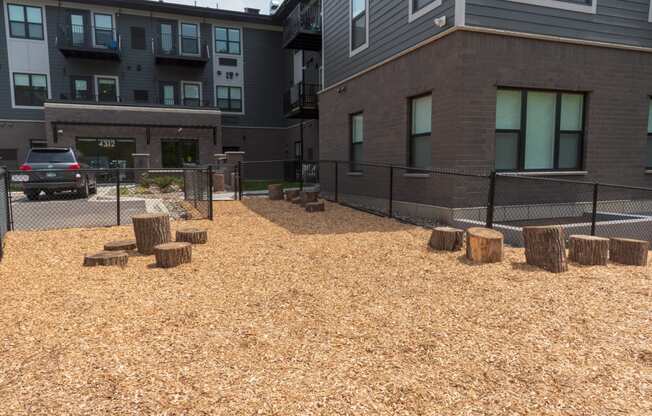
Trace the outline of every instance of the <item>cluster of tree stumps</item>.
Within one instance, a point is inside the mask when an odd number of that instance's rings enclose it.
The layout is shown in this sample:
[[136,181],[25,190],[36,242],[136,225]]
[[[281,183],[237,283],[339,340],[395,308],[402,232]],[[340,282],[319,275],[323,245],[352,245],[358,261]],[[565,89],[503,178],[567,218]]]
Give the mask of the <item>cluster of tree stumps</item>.
[[[568,260],[582,265],[601,266],[607,265],[609,260],[614,263],[637,266],[646,266],[648,262],[649,242],[645,241],[619,238],[608,238],[580,235],[570,236],[567,256],[566,241],[563,228],[559,226],[535,226],[522,228],[526,263],[554,273],[561,273],[568,270]],[[438,227],[433,229],[429,245],[435,251],[460,251],[466,244],[466,259],[478,263],[494,263],[503,261],[504,240],[502,234],[496,230],[478,227],[464,230],[447,227]]]
[[270,200],[284,200],[293,204],[299,205],[305,209],[307,213],[324,212],[325,210],[325,202],[319,199],[319,191],[313,191],[294,189],[289,189],[283,190],[281,184],[272,184],[268,186],[268,194]]
[[169,214],[144,214],[134,216],[132,218],[135,239],[109,242],[104,245],[104,251],[91,255],[85,256],[84,265],[89,267],[98,266],[115,266],[126,267],[128,263],[129,253],[136,251],[143,255],[154,255],[157,267],[166,268],[172,268],[192,261],[192,244],[206,244],[208,240],[208,234],[206,230],[195,228],[176,230],[176,242],[172,242],[172,235]]

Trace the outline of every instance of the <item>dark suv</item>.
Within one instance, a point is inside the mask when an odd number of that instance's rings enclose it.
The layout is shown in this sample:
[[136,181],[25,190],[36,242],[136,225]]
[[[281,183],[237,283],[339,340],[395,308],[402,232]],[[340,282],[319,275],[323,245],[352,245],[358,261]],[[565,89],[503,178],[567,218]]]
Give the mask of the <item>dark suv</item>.
[[86,165],[82,166],[78,161],[73,150],[69,148],[37,148],[31,149],[24,164],[20,168],[20,173],[13,176],[12,180],[22,183],[23,192],[29,200],[37,200],[42,190],[50,197],[58,192],[74,191],[79,197],[86,198],[91,193],[95,193],[97,189],[97,184],[94,172],[82,171],[89,168]]

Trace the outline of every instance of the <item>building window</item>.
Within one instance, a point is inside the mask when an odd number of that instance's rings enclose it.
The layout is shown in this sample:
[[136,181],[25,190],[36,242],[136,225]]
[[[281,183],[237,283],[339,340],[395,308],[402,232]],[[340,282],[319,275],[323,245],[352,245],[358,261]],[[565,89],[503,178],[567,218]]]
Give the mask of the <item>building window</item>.
[[497,93],[496,116],[496,170],[502,171],[515,170],[565,170],[580,169],[582,165],[582,153],[584,137],[585,94],[527,90],[499,89]]
[[240,29],[235,28],[215,27],[215,34],[216,43],[215,47],[216,53],[240,55],[241,51],[241,46]]
[[8,4],[8,17],[11,37],[16,38],[39,40],[43,40],[44,38],[43,22],[42,9],[39,7],[34,7],[11,4]]
[[432,112],[432,96],[428,95],[411,99],[411,121],[410,144],[410,154],[409,163],[411,167],[426,169],[432,168],[431,126]]
[[363,113],[351,115],[351,143],[350,158],[351,162],[350,169],[353,172],[358,172],[362,170],[360,166],[357,164],[363,161],[364,128]]
[[223,111],[236,112],[242,112],[242,89],[238,87],[217,86],[217,105],[219,109]]
[[94,26],[95,46],[105,47],[107,48],[116,49],[117,47],[114,40],[113,27],[113,16],[106,14],[94,14]]
[[173,28],[172,24],[166,23],[160,23],[160,45],[161,51],[165,54],[172,54],[174,50],[174,46],[175,42],[174,41]]
[[195,55],[199,54],[199,32],[197,24],[183,23],[181,25],[181,49],[182,53]]
[[98,101],[103,102],[119,102],[118,83],[117,78],[109,77],[97,77],[97,87]]
[[78,101],[90,101],[93,99],[91,91],[91,82],[89,78],[83,77],[74,77],[71,79],[72,89],[72,99]]
[[161,141],[162,153],[162,166],[165,168],[182,168],[186,164],[199,164],[199,146],[197,140],[168,140],[166,139]]
[[99,138],[93,137],[78,137],[76,140],[76,149],[78,156],[80,162],[88,165],[93,169],[117,169],[134,168],[133,159],[133,154],[136,153],[136,140],[127,138],[119,138],[103,137]]
[[183,105],[191,107],[199,107],[201,104],[201,83],[189,83],[187,82],[182,84],[183,86]]
[[350,0],[350,16],[351,20],[350,29],[350,33],[351,55],[352,55],[362,50],[368,46],[368,25],[369,21],[368,16],[368,0]]
[[417,12],[429,5],[435,2],[435,0],[411,0],[412,2],[412,10],[413,12]]
[[652,98],[649,103],[648,122],[647,146],[647,150],[646,167],[648,169],[652,169]]
[[172,106],[177,104],[176,97],[176,85],[173,83],[161,83],[161,98],[162,96],[161,104],[168,106]]
[[146,32],[145,28],[141,27],[130,27],[131,35],[131,45],[132,49],[139,50],[146,50]]
[[409,20],[410,22],[419,18],[423,16],[438,7],[442,5],[442,0],[408,0],[409,6]]
[[48,97],[47,79],[47,75],[13,73],[14,89],[15,106],[25,106],[42,107],[45,101]]

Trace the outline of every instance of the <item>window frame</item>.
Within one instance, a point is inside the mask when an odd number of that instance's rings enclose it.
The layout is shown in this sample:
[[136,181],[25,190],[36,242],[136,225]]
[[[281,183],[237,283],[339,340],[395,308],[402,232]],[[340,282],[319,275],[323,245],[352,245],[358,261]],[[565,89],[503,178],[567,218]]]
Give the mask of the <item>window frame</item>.
[[[7,12],[7,20],[9,36],[10,38],[27,40],[40,41],[45,40],[45,23],[44,19],[43,8],[39,6],[13,3],[7,3],[6,14]],[[28,19],[27,8],[38,9],[41,16],[41,23],[30,23]],[[22,8],[25,21],[19,21],[11,20],[11,15],[9,11],[10,7],[17,7]],[[12,33],[12,23],[22,24],[24,26],[25,36],[18,36]],[[31,37],[29,27],[31,25],[41,25],[41,37]]]
[[[585,157],[586,128],[588,93],[584,91],[575,91],[533,88],[505,87],[500,86],[496,88],[496,98],[499,90],[514,91],[519,91],[521,94],[520,124],[519,129],[499,129],[494,126],[494,169],[498,172],[516,172],[520,173],[541,172],[569,172],[580,171],[584,169],[585,164],[584,155]],[[528,92],[543,92],[556,94],[555,103],[555,125],[553,159],[553,168],[549,169],[526,169],[525,166],[527,131],[527,98]],[[516,169],[499,169],[495,168],[497,144],[497,137],[498,133],[510,133],[518,135],[517,156],[517,165]],[[582,95],[582,129],[579,131],[567,130],[561,130],[561,120],[562,98],[563,94],[576,95]],[[560,156],[560,139],[563,134],[579,134],[579,139],[577,152],[577,165],[573,168],[559,168]],[[497,104],[494,112],[497,113]]]
[[[116,20],[114,14],[106,12],[92,12],[92,20],[91,24],[93,43],[93,48],[104,48],[108,50],[109,46],[100,44],[97,43],[97,33],[98,29],[96,21],[96,16],[109,16],[111,19],[111,37],[112,41],[117,42],[116,27]],[[100,28],[100,30],[109,30],[106,28]]]
[[[180,96],[180,102],[183,107],[201,107],[203,102],[203,83],[199,81],[181,81]],[[187,98],[185,93],[186,89],[185,90],[186,85],[193,85],[198,86],[198,99],[199,101],[197,106],[190,106],[186,105],[186,99],[196,99],[194,98]]]
[[[349,114],[349,173],[362,173],[363,171],[362,166],[359,166],[359,164],[363,163],[363,160],[354,160],[355,151],[354,153],[355,146],[360,146],[362,149],[361,153],[364,155],[364,135],[365,137],[364,130],[365,123],[364,118],[364,111]],[[362,141],[354,143],[354,117],[362,116]]]
[[408,0],[408,22],[412,22],[427,14],[442,5],[442,0],[431,0],[430,3],[423,6],[419,9],[415,8],[415,0]]
[[369,47],[369,23],[370,19],[369,16],[370,12],[369,8],[370,2],[369,0],[363,0],[365,3],[364,15],[365,25],[365,42],[362,44],[354,48],[353,41],[353,32],[354,20],[360,17],[362,15],[353,16],[353,0],[348,0],[349,6],[349,20],[348,24],[349,28],[349,57],[352,57],[361,52]]
[[[213,43],[215,54],[222,55],[238,56],[242,56],[243,51],[242,44],[243,38],[242,40],[243,32],[240,27],[231,26],[227,26],[213,25]],[[221,42],[226,42],[227,46],[227,52],[222,52],[218,51],[217,42],[219,41],[217,35],[217,29],[222,29],[226,30],[227,37],[226,41]],[[229,30],[237,30],[239,33],[239,37],[238,41],[233,41],[229,40]],[[232,43],[238,43],[239,53],[234,53],[230,51],[230,47]]]
[[513,2],[527,4],[537,6],[557,9],[590,14],[597,14],[597,4],[598,0],[590,0],[592,4],[582,4],[578,2],[563,0],[507,0]]
[[[11,72],[12,95],[12,99],[14,108],[23,108],[27,109],[40,108],[44,108],[44,104],[50,97],[50,90],[49,79],[48,74],[35,73],[19,72]],[[40,76],[45,77],[45,97],[42,104],[21,104],[17,103],[16,88],[16,75],[28,76],[29,80],[30,98],[30,102],[34,101],[34,96],[33,76]]]
[[[233,85],[216,85],[215,93],[216,101],[216,107],[220,109],[220,111],[225,112],[231,113],[240,114],[244,112],[244,102],[243,89],[241,86]],[[218,92],[219,88],[228,88],[228,97],[229,105],[228,109],[222,109],[219,105],[219,100],[220,100]],[[233,108],[232,103],[234,101],[238,101],[231,98],[231,89],[240,89],[240,109],[238,110]]]
[[[109,75],[93,75],[93,85],[95,93],[95,101],[99,103],[117,103],[121,102],[120,85],[119,76]],[[100,101],[100,92],[99,83],[100,79],[111,79],[115,80],[116,94],[116,101]]]
[[[418,173],[419,169],[426,170],[432,170],[433,166],[432,165],[432,101],[433,95],[432,90],[418,95],[409,97],[408,98],[408,141],[407,145],[408,147],[407,151],[408,155],[408,166]],[[413,129],[414,119],[413,121],[414,113],[414,101],[426,97],[431,97],[431,107],[430,132],[426,133],[414,134]],[[430,137],[431,145],[430,166],[426,167],[418,167],[414,166],[414,156],[412,150],[413,146],[412,146],[414,138],[425,137]]]
[[[201,25],[196,22],[184,21],[180,21],[178,25],[179,45],[179,51],[180,55],[187,56],[201,56]],[[196,53],[188,52],[184,51],[184,46],[183,41],[185,37],[183,33],[183,29],[184,25],[192,26],[196,26],[196,43],[197,51]]]

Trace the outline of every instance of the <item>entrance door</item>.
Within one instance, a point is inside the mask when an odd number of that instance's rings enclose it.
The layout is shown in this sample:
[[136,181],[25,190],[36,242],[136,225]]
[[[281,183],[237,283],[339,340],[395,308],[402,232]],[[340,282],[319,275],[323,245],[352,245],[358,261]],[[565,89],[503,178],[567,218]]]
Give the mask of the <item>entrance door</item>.
[[97,78],[98,101],[103,102],[118,102],[117,81],[115,78]]
[[199,164],[199,148],[197,140],[185,139],[176,140],[172,139],[162,140],[162,164],[164,168],[182,168],[186,164]]

